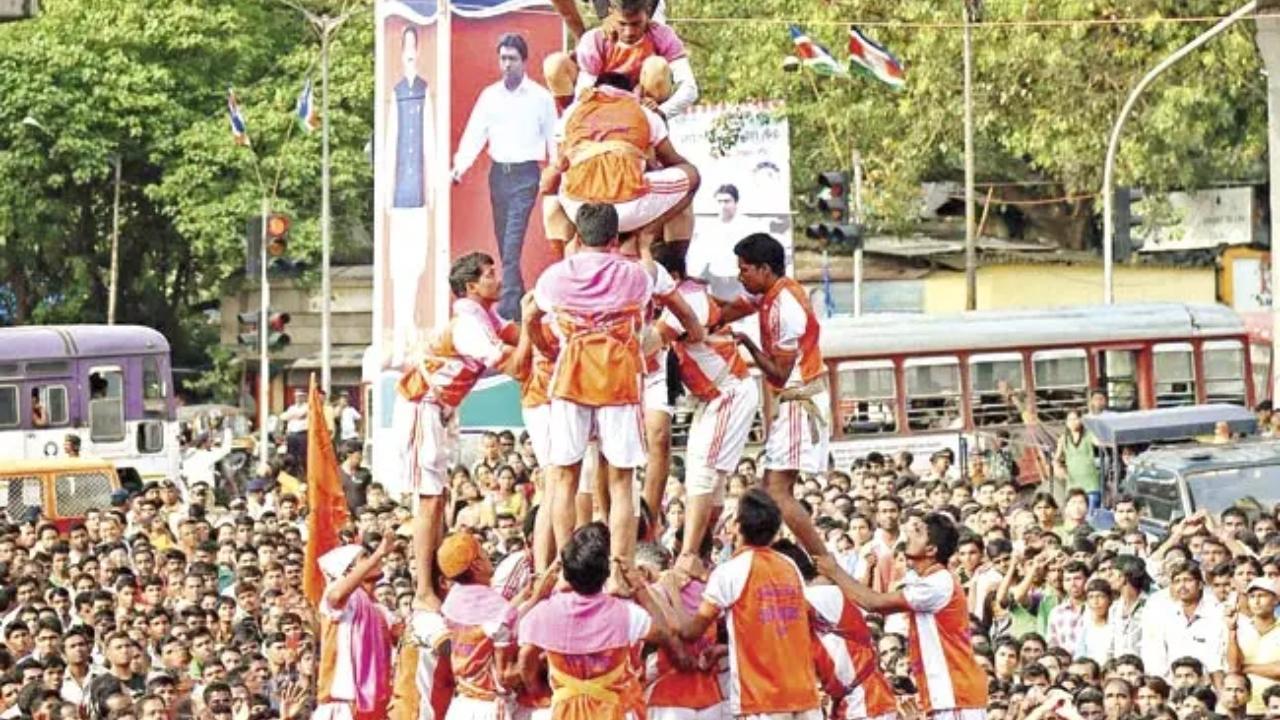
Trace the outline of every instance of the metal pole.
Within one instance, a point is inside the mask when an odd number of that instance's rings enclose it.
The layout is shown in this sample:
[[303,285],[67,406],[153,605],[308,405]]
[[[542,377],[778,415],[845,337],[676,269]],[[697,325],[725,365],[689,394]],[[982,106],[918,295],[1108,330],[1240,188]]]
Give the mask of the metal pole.
[[[859,317],[862,313],[863,252],[863,244],[866,238],[860,238],[854,251],[853,296],[853,317]],[[860,225],[863,221],[862,192],[863,174],[860,153],[859,149],[854,149],[852,157],[853,187],[853,202],[854,222]]]
[[[1271,268],[1270,287],[1272,319],[1272,342],[1270,364],[1271,384],[1269,397],[1274,401],[1280,388],[1280,369],[1277,365],[1277,360],[1280,356],[1280,302],[1277,298],[1277,292],[1280,288],[1280,250],[1276,238],[1280,238],[1280,213],[1275,209],[1280,208],[1280,107],[1277,103],[1280,99],[1280,18],[1274,15],[1264,16],[1260,14],[1257,20],[1257,43],[1267,71],[1269,170],[1270,189],[1269,194],[1271,211],[1270,224],[1271,249],[1270,254]],[[1262,2],[1262,12],[1272,12],[1280,2]]]
[[1104,303],[1112,304],[1114,300],[1114,279],[1113,275],[1114,253],[1114,167],[1121,133],[1128,117],[1141,94],[1159,75],[1184,57],[1197,49],[1241,19],[1253,12],[1257,4],[1256,0],[1251,0],[1208,30],[1163,60],[1144,76],[1134,88],[1122,108],[1111,133],[1104,165],[1103,191],[1104,217],[1103,259],[1104,263]]
[[976,241],[974,129],[973,124],[972,67],[972,18],[968,0],[964,4],[964,38],[963,42],[964,86],[964,99],[965,229],[965,275],[966,279],[965,310],[976,310]]
[[107,325],[114,325],[116,315],[118,280],[118,260],[120,208],[121,170],[121,158],[118,154],[114,156],[114,189],[113,212],[109,278],[109,291],[107,315]]
[[264,190],[261,205],[260,271],[259,362],[259,461],[265,464],[269,458],[267,420],[270,413],[269,394],[270,390],[268,349],[269,335],[269,313],[270,291],[268,278],[267,231],[269,211],[269,200]]
[[322,274],[321,287],[322,300],[321,307],[321,386],[327,397],[331,389],[331,266],[330,147],[329,96],[329,34],[338,26],[327,15],[320,18],[322,83],[322,186],[321,209]]

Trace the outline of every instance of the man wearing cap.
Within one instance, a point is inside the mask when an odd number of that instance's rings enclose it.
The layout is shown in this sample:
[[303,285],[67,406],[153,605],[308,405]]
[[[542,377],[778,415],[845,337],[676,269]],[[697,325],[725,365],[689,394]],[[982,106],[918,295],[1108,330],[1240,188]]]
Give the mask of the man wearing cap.
[[1227,636],[1227,665],[1230,672],[1247,674],[1251,687],[1251,694],[1247,709],[1248,715],[1263,715],[1268,711],[1263,697],[1266,691],[1280,680],[1280,629],[1275,617],[1278,595],[1277,582],[1262,576],[1250,581],[1247,587],[1247,610],[1243,619],[1238,619],[1236,606],[1225,608]]
[[488,586],[493,574],[493,568],[479,541],[471,532],[461,531],[445,537],[437,554],[437,563],[445,580],[447,592],[441,611],[449,630],[451,642],[450,662],[456,686],[455,696],[450,706],[449,718],[499,718],[503,699],[507,692],[502,683],[503,675],[514,663],[515,610],[498,591]]
[[312,720],[380,720],[386,717],[391,694],[391,653],[392,643],[389,612],[375,603],[368,589],[378,579],[383,558],[393,548],[394,538],[389,532],[371,554],[358,545],[348,544],[334,549],[319,558],[318,563],[327,583],[318,611],[321,623],[321,646],[317,682],[317,707]]

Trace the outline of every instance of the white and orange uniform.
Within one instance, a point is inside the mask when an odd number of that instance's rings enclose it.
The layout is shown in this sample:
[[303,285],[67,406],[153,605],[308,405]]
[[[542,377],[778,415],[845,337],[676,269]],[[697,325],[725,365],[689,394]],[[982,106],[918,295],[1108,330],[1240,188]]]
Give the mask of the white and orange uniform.
[[[645,676],[646,684],[647,720],[722,720],[725,716],[725,705],[719,682],[717,669],[681,671],[676,667],[665,647],[661,647],[648,656]],[[685,586],[678,598],[667,598],[673,602],[681,602],[685,610],[691,614],[696,612],[706,586],[702,582],[695,580]],[[686,651],[694,658],[701,656],[715,645],[717,636],[716,627],[712,623],[703,636],[694,641],[684,643]],[[664,592],[660,586],[654,586],[650,592]]]
[[840,589],[833,585],[807,586],[805,596],[815,615],[814,658],[818,675],[827,694],[838,701],[831,720],[895,720],[897,716],[896,698],[890,685],[879,668],[875,643],[861,610],[846,599]]
[[559,150],[568,166],[563,175],[559,195],[561,206],[570,220],[576,222],[577,211],[586,203],[606,203],[614,206],[619,215],[619,232],[631,232],[650,224],[679,204],[693,187],[690,176],[681,168],[673,167],[646,171],[647,155],[669,136],[666,123],[659,115],[641,105],[635,95],[619,89],[603,86],[587,90],[564,114],[560,136],[564,138]]
[[549,464],[563,468],[582,462],[589,439],[597,436],[603,458],[615,468],[635,468],[646,464],[642,406],[643,361],[640,344],[643,315],[652,295],[653,279],[642,266],[614,253],[582,251],[552,265],[539,278],[534,292],[539,308],[549,316],[560,346],[550,380],[549,443]]
[[[661,412],[670,416],[673,412],[669,399],[667,380],[667,363],[668,343],[665,342],[645,354],[644,396],[643,401],[645,412]],[[653,318],[666,300],[674,296],[678,289],[674,280],[664,266],[653,264],[654,285],[653,302],[646,313],[646,318]],[[641,262],[639,258],[633,258],[637,263]]]
[[459,406],[481,377],[501,365],[513,352],[520,333],[516,325],[499,317],[493,307],[487,308],[472,300],[464,298],[455,301],[451,320],[430,338],[426,357],[422,363],[403,377],[398,388],[402,396],[416,404],[411,439],[407,449],[411,487],[418,496],[438,496],[443,493],[447,480],[448,466],[457,443],[456,411]]
[[550,450],[549,419],[550,411],[550,382],[558,349],[558,340],[546,317],[534,332],[540,332],[553,353],[549,355],[545,353],[535,344],[532,349],[530,362],[519,378],[521,385],[522,418],[532,444],[535,458],[540,466],[549,466]]
[[634,649],[649,633],[653,621],[646,611],[633,603],[602,594],[587,596],[566,592],[556,594],[538,604],[521,620],[518,635],[520,645],[537,647],[545,653],[552,696],[549,715],[552,720],[636,720],[643,717],[643,695],[635,668]]
[[[748,367],[732,334],[727,330],[708,335],[704,342],[688,343],[678,339],[686,329],[669,310],[657,322],[658,332],[676,354],[682,380],[692,396],[698,401],[689,430],[686,464],[686,491],[690,496],[712,495],[715,506],[723,505],[726,477],[734,471],[745,447],[760,400],[757,384],[750,379]],[[678,290],[701,324],[708,328],[718,323],[721,313],[719,304],[710,296],[705,283],[690,278],[679,283]]]
[[496,654],[513,646],[516,618],[515,609],[506,603],[498,591],[487,586],[459,585],[448,594],[441,611],[448,624],[451,643],[450,658],[455,686],[455,694],[445,720],[502,720],[512,699],[502,686],[498,675]]
[[986,674],[974,658],[970,637],[970,620],[965,593],[954,575],[943,567],[938,567],[924,576],[911,572],[907,574],[902,590],[911,609],[909,651],[912,677],[917,680],[922,711],[932,718],[940,720],[985,720],[988,702]]
[[811,632],[803,580],[799,571],[790,559],[766,547],[747,547],[740,550],[727,562],[717,567],[709,577],[703,599],[726,616],[729,640],[729,711],[734,717],[755,720],[822,720],[816,675],[811,657]]
[[757,302],[762,351],[772,359],[796,357],[790,377],[782,387],[769,382],[769,388],[776,401],[780,393],[806,395],[805,399],[782,400],[775,408],[766,443],[765,469],[796,470],[809,473],[824,472],[827,468],[830,427],[830,397],[825,385],[827,369],[819,348],[819,323],[802,286],[792,278],[782,277]]

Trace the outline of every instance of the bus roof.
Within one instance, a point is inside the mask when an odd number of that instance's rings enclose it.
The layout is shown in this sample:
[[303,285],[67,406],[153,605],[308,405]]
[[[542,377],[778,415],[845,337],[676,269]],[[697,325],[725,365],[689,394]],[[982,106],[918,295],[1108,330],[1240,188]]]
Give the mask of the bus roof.
[[822,321],[821,350],[827,359],[866,357],[883,358],[905,353],[922,354],[964,351],[992,351],[1025,347],[1067,347],[1120,341],[1228,337],[1245,335],[1246,329],[1242,318],[1226,306],[1167,303],[1151,303],[1012,311],[975,311],[946,316],[882,315],[831,318]]
[[112,462],[99,458],[79,458],[56,457],[6,462],[0,470],[0,475],[38,474],[53,471],[114,471],[115,467]]
[[161,333],[149,327],[128,325],[64,325],[60,326],[28,326],[0,328],[0,361],[40,360],[45,359],[110,356],[148,352],[169,353],[169,344]]

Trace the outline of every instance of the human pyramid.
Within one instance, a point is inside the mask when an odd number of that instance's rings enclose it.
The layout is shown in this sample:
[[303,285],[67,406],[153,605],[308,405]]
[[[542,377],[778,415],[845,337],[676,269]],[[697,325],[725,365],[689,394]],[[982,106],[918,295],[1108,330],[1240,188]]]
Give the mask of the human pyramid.
[[[374,579],[387,544],[363,558],[354,545],[331,551],[320,563],[330,582],[320,613],[325,626],[317,717],[614,720],[889,718],[898,716],[898,698],[881,672],[864,613],[908,612],[911,626],[911,661],[922,713],[973,720],[985,717],[987,678],[971,656],[965,593],[946,567],[959,538],[953,521],[935,513],[904,524],[911,573],[901,587],[871,589],[841,568],[792,491],[799,474],[825,471],[830,418],[818,323],[801,285],[785,275],[785,250],[769,234],[750,234],[735,245],[741,291],[715,297],[705,282],[687,274],[683,255],[693,227],[689,210],[700,177],[670,144],[664,120],[694,102],[697,93],[682,44],[671,27],[652,20],[651,0],[613,0],[603,27],[582,34],[575,56],[552,56],[545,65],[548,83],[565,101],[559,160],[542,175],[546,232],[563,258],[546,270],[523,301],[518,324],[496,315],[502,282],[492,257],[473,252],[451,265],[452,318],[435,332],[425,359],[404,376],[399,391],[416,406],[408,466],[417,500],[413,539],[416,598],[411,642],[403,642],[394,672],[376,660],[391,644],[368,618],[376,611],[363,585]],[[457,408],[482,375],[503,372],[520,381],[525,424],[547,478],[523,571],[499,581],[477,538],[463,530],[444,537],[445,488],[455,444]],[[680,379],[696,403],[686,458],[686,512],[675,563],[652,543],[650,515],[663,499],[671,457],[666,353],[674,353]],[[711,569],[711,529],[721,519],[727,478],[739,461],[761,399],[742,351],[762,374],[770,397],[764,487],[743,494],[729,525],[735,539],[733,558]],[[759,316],[759,344],[730,325],[753,314]],[[777,539],[784,523],[797,542]],[[642,491],[633,475],[646,467]]]

